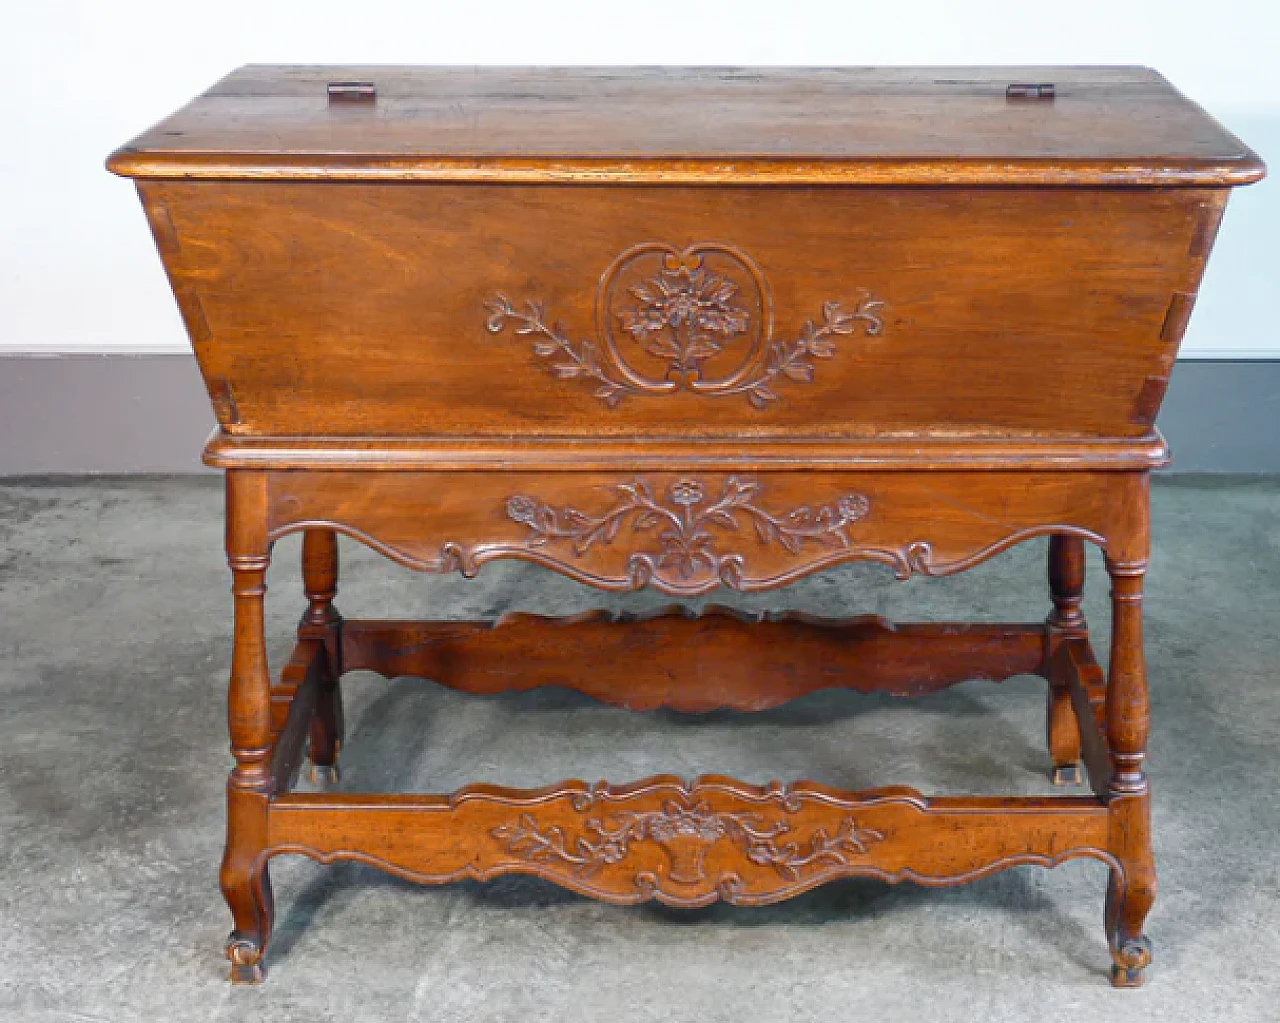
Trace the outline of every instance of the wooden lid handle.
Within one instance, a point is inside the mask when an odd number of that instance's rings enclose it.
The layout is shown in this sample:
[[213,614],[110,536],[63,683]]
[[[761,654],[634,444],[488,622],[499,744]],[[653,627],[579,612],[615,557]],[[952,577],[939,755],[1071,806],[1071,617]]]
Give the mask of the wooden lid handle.
[[1051,83],[1014,83],[1007,85],[1006,94],[1006,100],[1053,100],[1055,96],[1055,85]]
[[330,82],[327,86],[327,92],[330,103],[339,102],[376,102],[376,87],[374,83],[368,82]]

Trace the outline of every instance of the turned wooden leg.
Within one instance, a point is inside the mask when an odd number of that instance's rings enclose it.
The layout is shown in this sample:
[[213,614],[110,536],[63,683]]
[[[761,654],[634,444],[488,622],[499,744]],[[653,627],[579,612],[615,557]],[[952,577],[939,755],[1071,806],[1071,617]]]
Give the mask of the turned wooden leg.
[[339,677],[341,670],[340,631],[341,618],[334,607],[339,565],[336,532],[326,529],[310,529],[303,532],[302,565],[305,591],[309,604],[298,629],[300,638],[321,638],[325,643],[329,669],[321,683],[309,735],[310,778],[315,783],[327,786],[338,781],[338,758],[343,737],[343,712]]
[[1156,895],[1156,878],[1150,840],[1150,791],[1143,767],[1149,728],[1149,703],[1142,634],[1142,592],[1146,561],[1117,562],[1108,558],[1107,567],[1111,578],[1113,619],[1110,663],[1105,705],[1107,734],[1112,763],[1112,776],[1109,786],[1109,846],[1119,865],[1111,874],[1107,896],[1105,922],[1113,960],[1112,983],[1118,987],[1140,987],[1152,956],[1151,946],[1142,929]]
[[[1085,562],[1084,541],[1080,536],[1054,535],[1050,537],[1048,569],[1049,585],[1054,607],[1048,618],[1049,625],[1067,629],[1082,630],[1087,626],[1080,608],[1085,578]],[[1046,720],[1047,741],[1052,763],[1050,778],[1054,785],[1079,784],[1083,779],[1080,763],[1081,753],[1079,728],[1068,687],[1064,680],[1055,677],[1050,673]]]
[[228,720],[234,766],[228,779],[226,845],[220,873],[221,887],[235,924],[225,950],[231,964],[230,979],[236,983],[259,983],[263,978],[262,959],[272,928],[273,902],[266,861],[268,806],[272,785],[269,766],[271,752],[270,685],[266,655],[263,608],[269,552],[266,536],[266,478],[257,472],[229,471],[227,475],[227,554],[233,577],[234,613],[234,641],[228,699]]

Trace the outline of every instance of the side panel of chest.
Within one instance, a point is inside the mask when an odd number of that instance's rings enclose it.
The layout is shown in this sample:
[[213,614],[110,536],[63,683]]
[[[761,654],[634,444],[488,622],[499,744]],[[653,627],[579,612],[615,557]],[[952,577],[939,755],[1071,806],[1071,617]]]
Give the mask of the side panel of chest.
[[897,435],[1138,436],[1154,419],[1225,199],[1224,190],[758,188],[310,183],[141,183],[140,189],[222,426],[239,435],[863,437]]

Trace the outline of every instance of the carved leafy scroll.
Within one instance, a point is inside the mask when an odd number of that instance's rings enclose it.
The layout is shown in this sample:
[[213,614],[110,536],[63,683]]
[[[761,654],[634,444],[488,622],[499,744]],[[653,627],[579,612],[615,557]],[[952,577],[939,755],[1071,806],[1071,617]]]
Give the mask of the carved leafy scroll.
[[671,573],[684,582],[705,574],[717,575],[731,586],[740,575],[743,558],[741,551],[720,552],[715,548],[720,533],[737,531],[744,520],[751,522],[761,544],[776,543],[789,553],[799,555],[806,544],[837,548],[850,546],[848,527],[865,517],[871,506],[866,496],[852,492],[814,509],[806,504],[776,516],[756,503],[762,487],[757,480],[730,475],[718,497],[709,500],[704,484],[697,478],[678,479],[659,497],[647,481],[640,477],[618,484],[615,504],[601,515],[589,515],[569,505],[559,509],[524,494],[507,499],[507,517],[528,527],[530,546],[567,545],[575,556],[581,557],[595,544],[613,544],[626,524],[633,534],[655,534],[654,541],[642,540],[630,558],[633,575],[651,576]]
[[514,334],[534,337],[533,352],[540,357],[555,359],[550,370],[561,379],[581,379],[593,384],[595,396],[611,408],[616,406],[627,393],[639,393],[630,383],[612,372],[596,343],[590,340],[573,341],[567,337],[562,324],[547,325],[545,303],[527,301],[523,310],[516,309],[503,294],[484,306],[490,315],[485,325],[490,332],[501,333],[509,323],[514,323]]
[[[537,876],[588,896],[621,905],[655,899],[672,906],[695,907],[722,900],[743,906],[778,902],[836,878],[858,876],[954,885],[1019,863],[1049,867],[1085,855],[1121,869],[1108,851],[1108,809],[1103,802],[1084,799],[1026,799],[1013,814],[1007,797],[929,799],[912,789],[897,786],[851,794],[811,782],[759,786],[718,775],[688,780],[662,774],[621,786],[568,781],[538,789],[510,789],[474,784],[447,796],[406,797],[375,805],[338,794],[326,803],[312,794],[279,796],[273,807],[272,854],[298,852],[326,862],[341,859],[362,861],[412,880],[435,883],[519,873]],[[385,825],[371,828],[369,814],[383,815]]]
[[756,812],[712,811],[706,802],[694,802],[687,789],[665,803],[661,809],[644,812],[620,812],[610,816],[591,815],[583,820],[583,832],[570,840],[558,825],[540,826],[532,812],[521,813],[514,823],[500,825],[491,832],[505,851],[532,862],[548,862],[566,865],[579,878],[591,877],[607,865],[624,863],[638,843],[651,842],[660,847],[669,861],[665,877],[679,885],[695,885],[706,880],[706,854],[715,844],[726,840],[751,863],[770,867],[785,881],[798,881],[818,865],[849,866],[855,858],[866,855],[869,845],[885,840],[883,832],[859,826],[854,816],[846,816],[832,835],[821,827],[814,828],[806,840],[796,841],[791,821],[781,817],[768,819]]
[[501,293],[486,304],[488,331],[499,334],[511,325],[516,335],[532,337],[534,354],[550,361],[551,372],[563,379],[580,379],[593,386],[595,396],[612,408],[628,395],[669,394],[681,389],[712,396],[741,395],[760,410],[778,401],[777,385],[784,381],[809,384],[815,377],[815,361],[834,357],[837,338],[862,331],[871,337],[882,333],[884,302],[864,292],[850,305],[835,300],[824,303],[820,320],[805,320],[795,339],[774,339],[770,292],[762,270],[744,252],[720,243],[703,243],[682,249],[659,243],[644,243],[623,252],[603,274],[596,296],[596,338],[573,340],[560,322],[548,322],[545,302],[529,300],[518,306]]

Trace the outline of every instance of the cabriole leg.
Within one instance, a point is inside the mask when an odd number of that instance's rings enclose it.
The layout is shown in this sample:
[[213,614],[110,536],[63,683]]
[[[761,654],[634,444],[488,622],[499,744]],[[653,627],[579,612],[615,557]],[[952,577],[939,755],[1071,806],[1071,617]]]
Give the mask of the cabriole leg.
[[1152,956],[1150,943],[1143,932],[1144,922],[1156,896],[1156,878],[1150,840],[1150,789],[1143,767],[1149,730],[1149,700],[1143,648],[1142,619],[1142,593],[1146,562],[1117,562],[1108,558],[1107,568],[1111,578],[1113,619],[1110,664],[1106,697],[1106,722],[1111,761],[1109,846],[1119,863],[1119,870],[1113,870],[1108,887],[1105,922],[1113,960],[1112,983],[1118,987],[1140,987]]
[[329,669],[321,683],[309,735],[310,778],[315,783],[327,786],[338,781],[338,758],[343,738],[343,711],[339,677],[341,670],[340,632],[341,618],[334,606],[339,566],[336,532],[326,529],[307,529],[303,535],[302,564],[305,593],[309,603],[298,629],[299,638],[316,638],[324,640]]
[[[1084,540],[1080,537],[1069,535],[1052,535],[1049,545],[1048,578],[1054,607],[1048,618],[1049,625],[1065,629],[1084,630],[1086,623],[1080,608],[1085,578]],[[1046,720],[1047,741],[1052,763],[1050,778],[1054,785],[1078,784],[1082,781],[1080,733],[1068,686],[1064,680],[1055,677],[1050,673]]]
[[233,577],[234,613],[234,641],[228,699],[228,719],[232,754],[236,762],[228,778],[226,845],[220,873],[220,884],[235,924],[226,946],[233,983],[259,983],[263,978],[262,958],[272,929],[273,901],[266,861],[268,806],[272,786],[269,768],[271,749],[270,712],[270,683],[266,655],[263,608],[269,552],[266,536],[266,484],[262,473],[230,470],[227,474],[227,554]]

